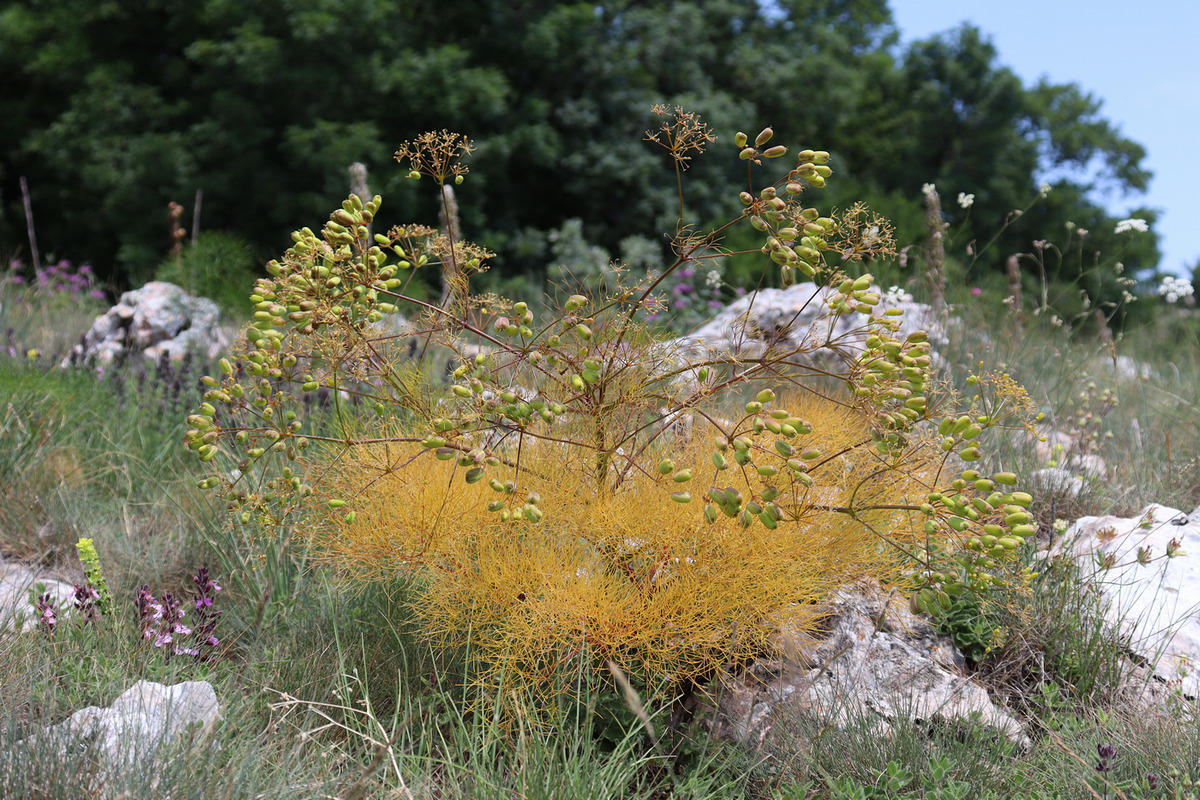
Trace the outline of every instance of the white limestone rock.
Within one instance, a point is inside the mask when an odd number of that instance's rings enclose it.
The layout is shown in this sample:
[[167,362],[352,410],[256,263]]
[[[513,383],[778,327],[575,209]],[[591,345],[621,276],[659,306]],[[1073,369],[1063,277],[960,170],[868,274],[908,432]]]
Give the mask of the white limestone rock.
[[778,662],[759,662],[744,676],[729,680],[724,691],[716,733],[743,742],[757,742],[766,737],[782,715],[801,713],[814,715],[842,728],[864,718],[872,720],[879,735],[889,735],[892,721],[899,718],[984,725],[1025,748],[1031,744],[1020,722],[992,701],[986,689],[964,674],[965,661],[946,636],[939,636],[925,619],[912,615],[903,597],[886,594],[876,583],[846,587],[827,601],[829,613],[828,635],[815,637],[784,631],[779,646],[786,656]]
[[66,720],[20,742],[17,746],[44,752],[49,748],[64,762],[74,762],[84,757],[95,767],[91,780],[96,795],[102,797],[129,797],[119,788],[125,785],[154,785],[154,773],[161,750],[191,731],[201,737],[209,733],[220,717],[219,705],[213,687],[205,681],[189,681],[170,686],[143,680],[123,693],[107,708],[90,707],[79,710]]
[[[830,312],[826,302],[837,290],[807,282],[782,289],[768,288],[745,295],[721,311],[709,322],[676,341],[681,351],[692,358],[732,355],[743,358],[757,357],[774,344],[790,349],[799,346],[824,356],[847,361],[855,359],[865,348],[865,314],[836,315]],[[901,320],[901,336],[917,330],[926,330],[935,349],[946,341],[942,327],[928,306],[910,301],[898,301],[887,305],[905,310]],[[875,316],[883,315],[883,303],[875,307]]]
[[[1153,503],[1135,517],[1083,517],[1075,521],[1047,554],[1051,557],[1072,558],[1085,570],[1084,574],[1091,577],[1108,602],[1106,620],[1130,636],[1133,653],[1151,665],[1152,675],[1190,698],[1200,698],[1200,518],[1200,507],[1189,514]],[[1143,549],[1152,560],[1149,564],[1138,564],[1138,552]],[[1167,548],[1175,545],[1180,549],[1174,558],[1166,558]],[[1097,564],[1100,559],[1113,563],[1106,569]]]
[[141,354],[148,359],[157,361],[164,355],[176,361],[191,349],[210,359],[215,359],[227,350],[230,343],[229,333],[221,326],[220,311],[215,302],[206,298],[192,296],[177,285],[154,280],[139,289],[124,293],[117,304],[95,321],[80,344],[76,346],[64,361],[63,366],[91,361],[107,364],[128,354]]
[[37,628],[37,613],[30,601],[31,590],[36,591],[37,584],[42,584],[45,592],[50,594],[53,602],[64,614],[73,604],[74,588],[72,584],[42,576],[20,563],[0,560],[0,636],[12,631],[27,632]]

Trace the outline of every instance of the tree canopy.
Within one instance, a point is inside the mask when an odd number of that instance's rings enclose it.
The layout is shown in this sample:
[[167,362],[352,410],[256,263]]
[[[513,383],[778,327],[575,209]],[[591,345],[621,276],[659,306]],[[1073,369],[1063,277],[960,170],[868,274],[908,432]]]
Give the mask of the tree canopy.
[[[679,213],[668,157],[643,140],[655,104],[679,105],[699,114],[718,136],[717,150],[691,163],[684,196],[688,221],[701,226],[737,214],[745,173],[731,150],[735,131],[774,125],[779,141],[831,151],[836,177],[822,202],[834,208],[862,198],[896,222],[901,244],[922,239],[921,185],[931,181],[941,187],[958,247],[989,240],[1013,210],[1027,207],[1048,174],[1055,189],[968,268],[973,276],[1001,270],[1008,255],[1039,239],[1061,240],[1067,221],[1089,230],[1078,263],[1119,251],[1129,273],[1158,265],[1156,236],[1114,239],[1114,221],[1096,201],[1097,192],[1141,193],[1149,182],[1142,149],[1101,116],[1101,101],[1074,84],[1026,84],[1004,66],[984,33],[969,26],[901,48],[886,0],[613,0],[601,3],[560,0],[413,0],[400,4],[379,0],[8,0],[0,12],[0,249],[11,254],[24,248],[25,226],[18,177],[28,177],[42,250],[91,262],[117,288],[145,279],[168,254],[167,203],[187,205],[203,189],[202,228],[242,235],[263,257],[280,251],[296,225],[314,224],[349,191],[348,166],[357,161],[369,166],[372,190],[387,196],[384,223],[436,218],[430,187],[407,180],[391,157],[398,144],[426,130],[454,129],[476,140],[471,179],[459,192],[465,234],[496,252],[500,273],[541,275],[553,262],[555,238],[568,220],[578,219],[583,239],[611,248],[636,235],[663,244]],[[976,197],[969,214],[949,201],[960,190]],[[1120,291],[1112,281],[1097,288],[1110,299]]]

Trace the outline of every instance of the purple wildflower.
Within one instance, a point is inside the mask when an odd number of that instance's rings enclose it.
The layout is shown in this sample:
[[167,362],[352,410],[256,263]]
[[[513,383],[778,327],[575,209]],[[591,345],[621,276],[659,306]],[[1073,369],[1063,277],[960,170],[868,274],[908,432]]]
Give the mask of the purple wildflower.
[[45,632],[46,635],[52,637],[58,621],[57,616],[57,609],[52,598],[51,594],[47,592],[38,597],[35,608],[38,613],[38,627]]
[[207,567],[201,567],[193,580],[196,587],[196,597],[194,603],[196,618],[195,639],[198,649],[194,654],[197,660],[205,660],[204,651],[218,646],[220,642],[213,633],[222,612],[212,608],[215,593],[223,590],[211,577]]
[[156,637],[156,626],[163,616],[163,609],[150,592],[148,584],[143,584],[138,591],[135,603],[142,629],[142,640],[150,640]]
[[1097,745],[1097,751],[1099,759],[1095,769],[1102,774],[1107,773],[1113,769],[1112,761],[1116,758],[1117,751],[1114,745],[1110,744]]
[[94,622],[98,614],[98,602],[100,598],[99,592],[88,582],[82,585],[74,584],[74,604],[82,619],[82,624],[90,624]]

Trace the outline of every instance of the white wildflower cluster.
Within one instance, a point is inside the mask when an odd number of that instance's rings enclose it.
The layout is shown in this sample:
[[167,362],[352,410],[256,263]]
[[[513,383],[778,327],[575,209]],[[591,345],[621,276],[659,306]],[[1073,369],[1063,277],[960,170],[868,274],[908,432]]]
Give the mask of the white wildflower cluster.
[[1194,295],[1194,286],[1186,279],[1173,276],[1168,276],[1163,279],[1161,283],[1157,288],[1157,293],[1161,296],[1169,303],[1175,303],[1184,298]]
[[957,201],[961,208],[968,209],[972,206],[975,200],[975,195],[972,193],[966,193],[960,192],[958,195]]
[[896,307],[902,304],[913,302],[913,296],[898,286],[891,286],[882,296],[879,303],[885,308],[892,307]]
[[1041,182],[1039,188],[1039,194],[1042,198],[1046,196],[1051,192],[1051,185],[1046,182]]
[[715,288],[720,286],[722,282],[722,276],[720,268],[715,268],[707,272],[705,282],[708,287]]
[[936,194],[936,187],[934,183],[925,183],[922,187],[922,193],[927,196]]
[[1148,232],[1148,224],[1145,220],[1138,218],[1121,219],[1115,226],[1114,233],[1119,234],[1131,231],[1140,232]]

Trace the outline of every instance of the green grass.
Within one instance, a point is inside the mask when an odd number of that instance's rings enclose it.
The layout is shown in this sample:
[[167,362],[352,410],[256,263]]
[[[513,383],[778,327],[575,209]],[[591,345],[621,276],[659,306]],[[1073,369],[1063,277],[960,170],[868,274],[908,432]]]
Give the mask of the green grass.
[[[659,737],[653,742],[640,718],[607,686],[561,692],[557,713],[547,716],[524,686],[483,687],[474,682],[471,653],[434,651],[411,623],[404,584],[351,587],[322,567],[288,531],[232,525],[221,506],[195,488],[195,466],[182,447],[183,418],[198,401],[200,366],[163,369],[136,363],[107,373],[51,369],[48,358],[32,360],[0,354],[0,553],[39,565],[47,574],[81,580],[73,545],[81,535],[93,538],[117,600],[118,612],[89,628],[64,623],[54,639],[35,634],[0,639],[0,797],[86,797],[96,767],[83,758],[20,746],[22,738],[86,705],[105,705],[139,679],[212,681],[224,716],[211,738],[186,742],[151,772],[131,772],[117,790],[133,797],[214,798],[720,798],[991,797],[1090,798],[1106,792],[1094,768],[1097,744],[1113,743],[1119,753],[1109,777],[1139,798],[1131,782],[1156,773],[1168,795],[1200,770],[1200,727],[1183,708],[1154,717],[1130,707],[1119,662],[1124,646],[1101,625],[1099,600],[1075,571],[1061,566],[1041,571],[1027,592],[1014,592],[963,618],[985,619],[1004,633],[978,654],[977,675],[1027,723],[1034,747],[1026,753],[979,727],[896,721],[885,737],[867,719],[841,730],[822,717],[790,716],[758,747],[710,741],[671,697],[646,693],[643,702]],[[1150,378],[1118,377],[1104,348],[1049,325],[1006,335],[1003,314],[981,312],[942,350],[949,364],[1005,363],[1056,426],[1095,429],[1094,451],[1110,465],[1108,479],[1090,479],[1081,497],[1038,498],[1038,520],[1137,510],[1151,500],[1189,510],[1200,501],[1197,357],[1176,326],[1132,333],[1116,347],[1147,366]],[[210,664],[172,658],[141,640],[131,601],[138,586],[187,594],[191,573],[205,564],[226,590],[219,594],[221,656]],[[1014,439],[999,446],[997,464],[1024,474],[1044,466],[1033,441]],[[567,670],[556,677],[573,688],[589,684],[589,677]],[[527,714],[501,719],[498,693]],[[950,365],[945,374],[966,393],[965,369]],[[1170,333],[1172,345],[1160,348],[1152,338]],[[1117,403],[1098,400],[1107,389]]]

